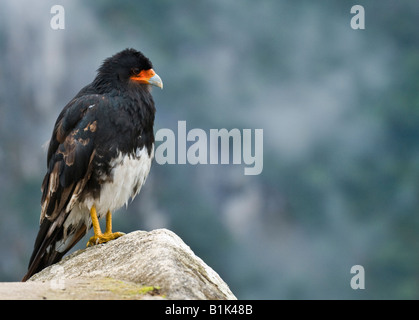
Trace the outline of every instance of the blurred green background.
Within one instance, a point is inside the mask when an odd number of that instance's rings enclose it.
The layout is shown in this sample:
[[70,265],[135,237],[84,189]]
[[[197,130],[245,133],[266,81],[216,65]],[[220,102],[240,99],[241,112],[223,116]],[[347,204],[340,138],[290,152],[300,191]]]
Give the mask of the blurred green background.
[[[126,232],[140,229],[169,228],[178,234],[204,261],[218,272],[239,299],[419,299],[419,218],[418,211],[419,151],[419,4],[418,0],[334,1],[225,0],[185,1],[55,1],[3,0],[0,4],[0,281],[19,281],[25,272],[38,229],[42,178],[46,170],[46,143],[50,137],[55,120],[64,105],[85,85],[93,80],[96,70],[104,59],[129,46],[141,50],[153,61],[154,68],[164,81],[164,90],[153,91],[157,107],[155,131],[161,128],[177,129],[177,121],[186,119],[188,128],[264,129],[264,170],[260,176],[244,176],[243,165],[154,165],[141,193],[129,207],[121,209],[114,219],[114,229]],[[65,30],[52,30],[50,9],[55,3],[65,7]],[[365,30],[353,30],[350,25],[352,6],[357,4],[365,7]],[[352,265],[365,267],[365,290],[353,290],[350,285]],[[85,246],[86,236],[77,248]]]

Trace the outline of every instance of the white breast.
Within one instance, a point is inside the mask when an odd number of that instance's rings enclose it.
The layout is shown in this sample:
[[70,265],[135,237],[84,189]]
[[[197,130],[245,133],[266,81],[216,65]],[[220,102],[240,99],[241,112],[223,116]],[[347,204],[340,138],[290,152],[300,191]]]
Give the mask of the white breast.
[[102,186],[99,200],[95,203],[97,211],[99,215],[104,215],[108,210],[113,211],[121,208],[124,204],[127,205],[130,198],[134,198],[139,193],[141,188],[145,182],[150,170],[154,151],[154,147],[152,151],[151,156],[149,156],[146,147],[137,150],[135,155],[130,155],[119,153],[117,158],[114,159],[111,164],[112,169],[111,173],[113,178],[113,182],[108,182],[103,185]]
[[[82,221],[89,227],[91,223],[90,216],[90,209],[94,204],[99,218],[104,217],[108,210],[112,212],[122,207],[124,204],[127,205],[130,198],[134,198],[140,191],[149,173],[154,155],[154,144],[150,155],[148,155],[147,148],[137,149],[135,155],[122,154],[120,151],[117,157],[111,163],[111,168],[112,182],[106,182],[102,185],[99,199],[88,198],[81,202],[76,202],[69,215],[64,223],[65,231],[71,225],[76,226]],[[67,237],[65,233],[63,243],[58,244],[56,250],[60,251],[60,247],[65,241]]]
[[79,204],[81,210],[85,209],[90,210],[94,203],[99,217],[105,216],[108,210],[112,212],[122,207],[124,204],[127,205],[130,198],[134,198],[140,191],[149,173],[154,153],[154,144],[152,148],[151,156],[148,155],[147,148],[137,149],[136,154],[135,155],[123,154],[119,152],[116,158],[110,164],[111,168],[112,182],[106,182],[102,185],[99,199],[89,198]]

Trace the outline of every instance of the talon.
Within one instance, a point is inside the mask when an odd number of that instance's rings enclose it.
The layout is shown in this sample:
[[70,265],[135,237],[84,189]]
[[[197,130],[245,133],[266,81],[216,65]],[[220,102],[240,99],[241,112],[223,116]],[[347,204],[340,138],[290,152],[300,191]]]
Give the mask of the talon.
[[98,220],[95,206],[93,205],[90,211],[94,233],[94,236],[91,237],[85,246],[87,247],[108,242],[109,240],[114,240],[126,234],[121,232],[116,232],[112,233],[112,216],[109,210],[106,216],[106,229],[105,233],[102,233],[100,227],[99,220]]
[[86,245],[87,247],[99,244],[105,243],[112,240],[116,239],[124,235],[126,233],[119,232],[115,232],[113,233],[106,233],[92,236],[89,240]]

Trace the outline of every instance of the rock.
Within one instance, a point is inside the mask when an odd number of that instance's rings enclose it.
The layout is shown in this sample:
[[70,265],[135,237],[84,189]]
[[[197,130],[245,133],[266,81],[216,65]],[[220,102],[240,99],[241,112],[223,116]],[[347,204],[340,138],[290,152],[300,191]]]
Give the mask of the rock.
[[124,299],[165,299],[159,288],[147,286],[143,286],[136,284],[109,278],[79,278],[77,279],[65,279],[46,281],[10,282],[0,283],[0,300],[35,300],[39,299],[62,300],[80,300],[84,299],[88,300],[103,299],[109,300]]
[[150,232],[136,231],[128,234],[107,243],[98,245],[74,252],[56,264],[45,269],[31,277],[24,285],[31,286],[33,282],[39,283],[44,298],[71,299],[101,299],[101,294],[104,299],[135,299],[139,298],[168,299],[237,299],[219,275],[199,258],[193,252],[177,235],[167,229],[158,229]]

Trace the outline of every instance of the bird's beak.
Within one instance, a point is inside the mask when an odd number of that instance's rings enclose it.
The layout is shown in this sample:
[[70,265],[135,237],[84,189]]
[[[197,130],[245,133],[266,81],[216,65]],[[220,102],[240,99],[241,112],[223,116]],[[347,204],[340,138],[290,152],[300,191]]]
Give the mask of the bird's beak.
[[163,83],[160,77],[156,74],[155,75],[148,79],[148,83],[155,86],[159,87],[159,88],[163,89]]
[[131,79],[140,83],[148,84],[153,85],[159,87],[163,90],[163,83],[161,79],[155,72],[152,68],[148,70],[142,70],[139,74],[132,76],[131,75]]

